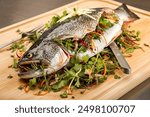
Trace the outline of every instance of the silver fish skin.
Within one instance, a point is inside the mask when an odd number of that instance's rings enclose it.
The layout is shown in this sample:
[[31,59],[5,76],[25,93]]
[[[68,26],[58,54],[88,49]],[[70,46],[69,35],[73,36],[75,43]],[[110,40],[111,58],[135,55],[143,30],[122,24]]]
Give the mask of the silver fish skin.
[[[89,55],[90,58],[100,52],[112,42],[121,32],[121,28],[124,22],[127,21],[133,21],[140,18],[135,14],[133,13],[125,6],[127,5],[124,4],[114,10],[109,8],[94,8],[92,9],[90,14],[88,14],[94,18],[84,15],[76,16],[69,18],[64,21],[57,24],[48,30],[43,33],[39,40],[32,45],[29,49],[23,56],[21,60],[19,61],[18,65],[20,68],[25,66],[26,65],[35,63],[48,65],[47,66],[47,68],[44,68],[44,72],[48,74],[54,73],[55,72],[62,68],[68,63],[70,59],[69,55],[70,53],[69,52],[54,41],[56,39],[62,39],[64,40],[68,38],[75,38],[79,39],[83,38],[86,34],[90,32],[95,31],[96,27],[103,12],[114,12],[118,15],[119,19],[118,23],[109,29],[108,29],[104,32],[103,36],[100,37],[100,40],[93,40],[93,43],[95,47],[94,51],[89,50],[89,49],[84,53],[78,53],[77,57],[81,58],[86,55]],[[39,77],[43,76],[43,71],[39,69],[40,70],[32,70],[24,72],[20,71],[19,75],[21,77],[19,78],[27,79],[35,77]]]
[[104,31],[104,34],[100,37],[99,38],[101,39],[96,40],[92,40],[92,43],[95,48],[93,49],[95,50],[88,49],[86,52],[82,53],[78,53],[77,57],[78,56],[81,60],[85,55],[89,55],[87,56],[91,57],[102,51],[105,47],[109,46],[111,42],[112,43],[122,32],[122,30],[121,29],[124,23],[125,22],[129,22],[134,21],[140,18],[135,14],[129,10],[125,4],[122,4],[121,6],[114,10],[109,8],[107,10],[105,7],[104,11],[110,13],[108,12],[113,12],[117,15],[119,19],[118,23],[116,23],[110,28]]

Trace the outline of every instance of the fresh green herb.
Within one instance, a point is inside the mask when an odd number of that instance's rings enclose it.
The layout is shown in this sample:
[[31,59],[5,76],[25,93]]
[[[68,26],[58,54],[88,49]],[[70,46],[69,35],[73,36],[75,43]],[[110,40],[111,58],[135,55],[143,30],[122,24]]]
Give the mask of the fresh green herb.
[[76,64],[80,63],[80,59],[75,55],[71,58],[70,62],[72,65],[73,66]]
[[61,80],[59,81],[53,85],[52,86],[52,90],[56,92],[59,91],[61,90],[59,89],[61,89],[65,86],[67,86],[69,81],[67,80]]
[[25,50],[25,46],[20,42],[16,42],[14,43],[10,46],[10,50],[11,48],[12,52],[15,52],[16,50],[20,50],[24,51]]
[[18,68],[17,63],[18,65],[18,59],[17,58],[13,58],[13,63],[12,68],[17,69]]
[[59,15],[55,16],[52,17],[51,21],[49,21],[45,24],[45,28],[48,29],[57,23],[58,23],[59,20],[68,15],[67,11],[63,11],[63,13],[60,17]]
[[46,85],[46,90],[49,92],[51,88],[49,85],[49,82],[47,78],[47,74],[44,70],[43,68],[45,67],[42,67],[44,79],[46,83],[45,87]]
[[48,29],[53,26],[53,25],[57,23],[57,22],[60,18],[60,16],[53,16],[51,20],[52,21],[47,23],[46,22],[45,27]]
[[29,86],[31,90],[32,88],[32,87],[36,86],[37,83],[36,78],[33,78],[29,80]]
[[112,27],[114,24],[112,23],[106,18],[102,16],[101,17],[99,21],[100,26],[105,30]]
[[115,74],[114,78],[116,79],[120,79],[121,77]]
[[87,48],[84,46],[82,44],[78,50],[79,53],[83,53],[86,52]]
[[82,61],[85,63],[87,63],[89,59],[89,55],[86,55],[82,57]]
[[60,97],[63,98],[67,98],[68,96],[67,91],[64,91],[61,95],[60,93]]
[[60,17],[60,19],[68,15],[68,13],[65,9],[65,11],[63,11],[63,13]]
[[133,40],[140,41],[139,34],[140,36],[140,31],[130,30],[124,29],[122,35],[129,38],[133,38]]
[[33,34],[28,35],[29,40],[33,43],[37,41],[41,35],[43,33],[36,31],[32,32]]
[[99,82],[102,83],[104,82],[104,78],[99,78]]
[[133,53],[134,52],[134,48],[127,48],[125,52],[126,53]]

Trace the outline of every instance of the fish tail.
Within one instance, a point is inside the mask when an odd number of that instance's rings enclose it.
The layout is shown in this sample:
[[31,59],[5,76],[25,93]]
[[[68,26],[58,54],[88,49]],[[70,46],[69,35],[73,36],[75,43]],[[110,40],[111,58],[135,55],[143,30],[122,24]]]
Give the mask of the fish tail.
[[119,11],[125,13],[123,14],[127,15],[129,21],[133,21],[139,19],[140,19],[140,17],[134,13],[129,9],[128,9],[127,5],[123,3],[122,5],[118,7],[115,11]]

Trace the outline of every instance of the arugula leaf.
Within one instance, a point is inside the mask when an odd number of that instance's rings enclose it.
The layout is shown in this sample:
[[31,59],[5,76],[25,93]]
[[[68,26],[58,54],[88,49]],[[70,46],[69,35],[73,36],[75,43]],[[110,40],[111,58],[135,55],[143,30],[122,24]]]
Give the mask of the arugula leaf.
[[35,31],[33,32],[32,33],[28,35],[29,40],[33,43],[37,41],[40,37],[42,34],[41,32]]

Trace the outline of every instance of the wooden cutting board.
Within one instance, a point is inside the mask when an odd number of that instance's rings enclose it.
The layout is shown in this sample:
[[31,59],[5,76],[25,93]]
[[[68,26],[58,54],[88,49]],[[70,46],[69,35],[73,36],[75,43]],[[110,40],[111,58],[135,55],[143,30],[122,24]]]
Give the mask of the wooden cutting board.
[[[73,92],[73,96],[77,99],[117,99],[121,97],[121,96],[125,94],[139,84],[150,77],[150,48],[144,46],[143,44],[145,43],[150,45],[150,12],[139,9],[132,7],[128,7],[131,9],[142,18],[132,24],[132,28],[140,31],[141,33],[141,37],[140,46],[146,51],[144,52],[140,50],[136,50],[131,58],[126,58],[132,69],[132,73],[129,75],[124,74],[120,71],[117,73],[121,75],[121,79],[115,79],[112,77],[108,78],[105,82],[97,86],[94,86],[87,90],[86,90],[84,94],[80,94],[81,90],[74,90]],[[35,17],[26,20],[10,26],[0,29],[0,45],[9,42],[9,41],[18,39],[21,36],[16,33],[17,28],[23,31],[27,31],[33,29],[33,28],[43,24],[49,20],[52,16],[60,13],[68,7],[71,8],[80,8],[101,7],[108,7],[115,8],[121,4],[117,2],[109,0],[81,0],[45,13]],[[12,59],[10,56],[12,53],[5,48],[1,50],[0,51],[0,99],[62,99],[58,96],[63,92],[56,92],[58,93],[51,92],[48,94],[44,96],[38,96],[32,95],[38,91],[31,91],[27,93],[26,93],[22,90],[18,90],[18,85],[19,87],[22,83],[14,70],[10,68],[7,67],[12,64]],[[10,79],[6,78],[9,74],[13,75],[14,78]],[[71,95],[66,99],[71,99],[72,95]]]

